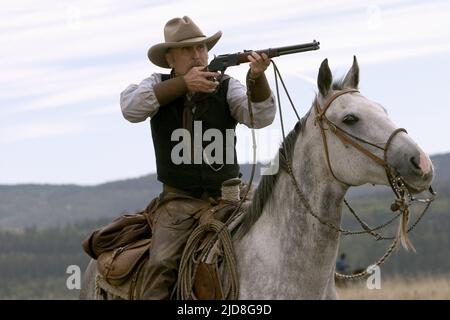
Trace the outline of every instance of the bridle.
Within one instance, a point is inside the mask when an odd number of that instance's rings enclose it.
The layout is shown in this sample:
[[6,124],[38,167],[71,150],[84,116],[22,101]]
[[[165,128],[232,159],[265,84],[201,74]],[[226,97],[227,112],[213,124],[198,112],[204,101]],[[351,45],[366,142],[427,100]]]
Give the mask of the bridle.
[[[359,90],[355,89],[344,89],[332,95],[330,99],[328,99],[323,108],[321,108],[317,98],[314,105],[316,113],[314,124],[319,126],[323,142],[327,164],[332,175],[336,180],[346,185],[353,186],[352,184],[343,181],[336,176],[332,168],[326,135],[326,131],[329,130],[344,144],[349,144],[350,145],[363,154],[385,169],[386,175],[392,190],[396,196],[397,199],[402,198],[406,195],[411,199],[414,199],[409,192],[404,181],[404,180],[397,170],[390,165],[387,160],[387,152],[395,136],[402,132],[407,133],[406,129],[402,128],[395,129],[388,138],[383,148],[378,145],[351,134],[338,126],[326,117],[326,112],[334,101],[339,97],[348,93],[359,93]],[[372,146],[383,151],[383,158],[381,158],[370,151],[356,141]],[[392,207],[393,211],[397,211],[399,205]],[[434,195],[434,192],[430,186],[429,192]],[[325,122],[329,128],[323,127]]]
[[[347,185],[352,186],[352,184],[343,181],[337,177],[332,168],[326,134],[326,130],[330,130],[344,145],[348,144],[366,156],[385,169],[387,177],[390,183],[393,181],[394,177],[399,176],[395,169],[390,166],[387,161],[387,151],[393,139],[398,133],[403,132],[408,133],[404,128],[399,128],[393,131],[383,148],[378,145],[351,134],[338,126],[326,117],[326,112],[334,101],[339,97],[346,94],[359,92],[359,90],[353,89],[344,89],[334,94],[326,103],[323,108],[321,108],[317,98],[315,105],[316,115],[314,124],[319,126],[323,142],[327,164],[331,173],[336,180]],[[384,158],[381,158],[370,151],[357,142],[360,142],[374,147],[383,151]],[[323,125],[326,123],[328,128]]]
[[[395,217],[375,228],[370,228],[356,213],[344,198],[345,204],[361,225],[363,229],[362,231],[351,231],[343,229],[322,218],[313,211],[299,185],[292,169],[290,158],[286,156],[286,164],[287,170],[292,180],[295,191],[309,214],[316,218],[320,223],[344,235],[369,234],[373,236],[378,240],[385,240],[389,239],[393,240],[383,256],[375,263],[371,265],[362,272],[352,275],[346,275],[335,272],[336,277],[346,279],[357,279],[369,275],[369,268],[373,266],[380,266],[391,254],[396,247],[399,240],[407,248],[414,248],[406,236],[418,223],[422,218],[434,199],[436,194],[430,185],[429,191],[432,197],[425,199],[416,199],[411,195],[403,178],[387,161],[387,153],[392,141],[396,135],[402,132],[407,133],[404,128],[395,129],[391,134],[383,147],[353,135],[338,126],[326,117],[326,112],[337,98],[345,94],[360,92],[356,89],[344,89],[333,94],[326,102],[322,109],[317,98],[314,106],[316,113],[314,124],[319,126],[323,143],[327,165],[333,177],[339,182],[349,186],[353,185],[339,179],[334,172],[331,165],[330,156],[326,134],[326,130],[330,130],[344,145],[348,144],[384,168],[391,188],[395,196],[395,200],[391,207],[391,211],[400,211]],[[272,60],[275,76],[275,80],[283,139],[285,141],[284,127],[282,114],[281,103],[279,96],[278,77],[281,82],[298,119],[300,119],[287,90],[280,73],[274,61]],[[410,228],[407,227],[409,219],[409,206],[413,201],[424,202],[426,206],[422,213]],[[399,231],[396,237],[385,237],[376,232],[396,220],[401,214],[402,218]],[[360,143],[369,145],[383,151],[383,158],[381,158],[370,151]],[[327,128],[323,125],[326,124]]]

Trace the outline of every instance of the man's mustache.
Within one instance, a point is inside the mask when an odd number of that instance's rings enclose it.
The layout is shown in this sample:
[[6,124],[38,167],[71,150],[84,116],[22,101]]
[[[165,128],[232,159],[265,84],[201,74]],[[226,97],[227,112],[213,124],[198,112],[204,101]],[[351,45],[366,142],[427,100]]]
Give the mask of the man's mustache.
[[196,62],[192,62],[189,67],[189,69],[192,69],[194,67],[200,67],[205,66],[202,62],[198,61],[194,61]]

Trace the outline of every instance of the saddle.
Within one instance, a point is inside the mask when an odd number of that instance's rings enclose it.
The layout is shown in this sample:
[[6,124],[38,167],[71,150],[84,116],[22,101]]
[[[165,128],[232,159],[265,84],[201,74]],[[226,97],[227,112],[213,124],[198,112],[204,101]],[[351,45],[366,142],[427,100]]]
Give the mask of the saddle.
[[[122,299],[134,299],[139,298],[135,291],[137,283],[140,279],[139,272],[150,255],[152,219],[154,213],[162,203],[156,197],[143,211],[118,217],[106,226],[93,232],[83,243],[83,248],[92,258],[97,259],[97,268],[98,274],[96,282],[97,292],[108,292]],[[246,186],[242,186],[239,179],[233,179],[224,183],[222,191],[224,197],[220,198],[218,203],[203,208],[197,212],[195,217],[199,222],[198,226],[193,232],[187,243],[180,265],[179,278],[172,298],[185,299],[224,299],[223,279],[220,274],[219,268],[223,258],[223,249],[221,250],[220,238],[216,238],[218,233],[211,225],[219,226],[223,229],[220,234],[230,233],[224,223],[243,211],[236,211],[240,200],[239,193],[230,190],[238,185],[243,191]]]

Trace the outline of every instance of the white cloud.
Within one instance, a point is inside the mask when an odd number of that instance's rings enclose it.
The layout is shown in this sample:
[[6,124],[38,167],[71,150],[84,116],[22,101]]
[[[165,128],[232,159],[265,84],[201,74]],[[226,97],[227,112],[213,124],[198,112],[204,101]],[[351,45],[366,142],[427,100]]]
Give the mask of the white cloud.
[[[5,90],[4,94],[0,97],[0,101],[10,99],[14,101],[8,103],[8,107],[0,108],[0,115],[4,116],[11,114],[42,110],[52,108],[61,108],[78,103],[86,103],[93,102],[98,105],[98,101],[103,99],[119,101],[119,93],[134,79],[140,81],[140,77],[144,75],[142,72],[143,63],[134,63],[109,66],[82,68],[67,72],[62,68],[21,70],[16,77],[20,77],[20,81],[9,83],[5,80],[3,85],[0,80],[0,84]],[[37,96],[30,101],[21,101],[19,97],[32,97]],[[127,79],[122,76],[126,73],[130,78]]]
[[119,104],[115,104],[117,105],[110,105],[106,106],[96,107],[84,113],[85,116],[99,116],[111,114],[118,114],[120,109]]
[[[151,67],[144,57],[148,46],[162,40],[162,26],[169,16],[182,12],[194,16],[203,29],[211,33],[220,28],[225,31],[224,40],[213,50],[242,50],[244,45],[251,45],[253,49],[311,41],[313,37],[321,41],[321,48],[319,52],[279,58],[280,65],[290,65],[284,71],[295,75],[315,72],[323,56],[328,56],[334,66],[348,65],[354,52],[366,63],[379,63],[411,56],[426,55],[449,51],[450,30],[447,26],[450,9],[450,3],[441,1],[431,1],[423,3],[410,3],[403,1],[372,1],[365,3],[356,0],[336,1],[280,1],[276,7],[272,2],[258,2],[258,14],[249,14],[254,8],[254,2],[239,3],[239,11],[232,2],[216,15],[210,16],[210,1],[186,1],[142,7],[143,2],[136,2],[138,9],[128,8],[124,3],[114,2],[108,6],[106,1],[93,5],[86,1],[72,2],[68,5],[54,5],[45,2],[42,6],[33,5],[22,14],[15,5],[10,5],[2,16],[13,13],[16,19],[3,20],[0,26],[9,30],[0,36],[0,69],[0,83],[6,89],[1,99],[19,100],[23,96],[39,96],[23,105],[18,102],[13,105],[16,112],[40,110],[99,99],[115,98],[128,82],[137,82],[133,76],[148,74],[159,69]],[[134,52],[142,53],[142,60],[117,66],[114,62],[107,63],[108,55],[122,55]],[[98,66],[70,67],[71,63],[80,59],[106,61]],[[79,28],[70,28],[71,13],[79,18]],[[233,71],[243,79],[244,71]],[[219,19],[223,16],[232,15],[234,19]],[[141,70],[148,64],[147,74]]]
[[0,128],[0,144],[9,144],[29,140],[33,140],[45,138],[66,136],[67,135],[76,134],[82,132],[84,128],[84,124],[77,122],[55,123],[42,123],[21,123]]

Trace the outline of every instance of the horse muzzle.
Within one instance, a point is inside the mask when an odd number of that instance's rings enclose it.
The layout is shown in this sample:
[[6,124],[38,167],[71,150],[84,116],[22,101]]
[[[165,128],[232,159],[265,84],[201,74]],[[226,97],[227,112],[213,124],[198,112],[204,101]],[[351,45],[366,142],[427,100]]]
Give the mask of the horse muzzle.
[[393,168],[401,175],[407,188],[413,195],[424,191],[429,188],[434,176],[434,169],[431,161],[427,154],[410,139],[406,135],[404,140],[400,142],[395,145],[400,146],[397,151],[392,150],[392,154],[389,155],[389,159],[388,161]]

